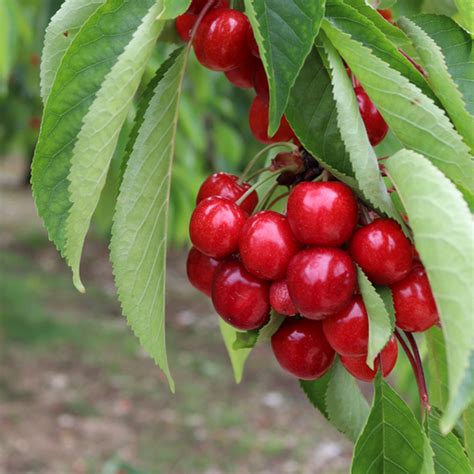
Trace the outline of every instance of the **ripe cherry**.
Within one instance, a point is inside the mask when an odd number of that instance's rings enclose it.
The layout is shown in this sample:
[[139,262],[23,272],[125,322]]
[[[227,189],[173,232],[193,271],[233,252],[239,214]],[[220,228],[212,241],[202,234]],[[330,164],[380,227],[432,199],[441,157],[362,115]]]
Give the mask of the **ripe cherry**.
[[297,239],[303,243],[310,245],[331,246],[339,246],[348,241],[355,229],[358,217],[358,208],[356,199],[351,189],[342,183],[333,181],[331,182],[306,182],[298,184],[292,191],[289,198],[287,212],[290,225]]
[[384,119],[375,106],[363,88],[360,86],[355,88],[355,91],[361,115],[366,128],[369,140],[372,146],[375,146],[383,140],[388,132],[388,126]]
[[216,258],[221,258],[230,255],[238,250],[238,245],[240,232],[248,216],[246,212],[232,201],[228,199],[214,196],[201,201],[193,212],[190,222],[190,237],[193,244],[197,249],[206,255]]
[[282,279],[283,280],[274,281],[270,288],[270,295],[269,293],[271,307],[278,313],[282,315],[289,316],[293,316],[297,314],[297,311],[290,297],[286,280]]
[[298,378],[307,380],[318,379],[329,369],[333,362],[335,355],[334,351],[327,341],[322,330],[322,324],[318,321],[312,321],[307,319],[287,318],[272,337],[272,348],[276,358],[280,365],[287,371]]
[[245,269],[241,263],[236,260],[230,260],[221,264],[215,273],[212,289],[212,301],[216,311],[227,323],[240,330],[250,330],[259,328],[268,322],[270,309],[269,298],[269,283],[252,275]]
[[188,42],[191,38],[191,32],[197,20],[197,15],[190,13],[184,13],[176,18],[176,24],[175,22],[176,31],[183,41]]
[[256,139],[263,143],[271,143],[285,141],[289,141],[295,137],[293,132],[284,115],[283,117],[282,117],[279,128],[273,137],[268,137],[269,111],[269,106],[258,96],[256,96],[253,101],[249,113],[249,122],[251,130]]
[[257,42],[256,41],[252,28],[250,28],[248,36],[248,42],[250,51],[253,56],[260,59],[260,55]]
[[[352,357],[340,356],[341,362],[348,372],[356,378],[363,381],[369,382],[374,379],[379,367],[379,361],[377,357],[374,362],[374,369],[370,369],[366,362],[366,355]],[[398,354],[398,347],[396,339],[393,336],[381,352],[382,372],[383,378],[389,375],[393,369],[396,363]]]
[[193,247],[189,252],[187,260],[187,276],[192,285],[200,291],[208,296],[211,296],[213,278],[216,270],[220,262],[219,261],[200,252],[200,251]]
[[250,52],[248,42],[248,32],[250,25],[246,16],[238,10],[219,8],[209,12],[204,18],[197,29],[194,41],[194,48],[196,56],[200,63],[211,70],[222,71],[229,71],[243,65],[248,59]]
[[261,61],[256,67],[254,72],[253,81],[253,85],[256,93],[265,104],[269,104],[269,86],[268,81],[265,70]]
[[[191,4],[188,9],[188,12],[192,13],[197,15],[198,14],[202,11],[205,6],[209,1],[210,0],[192,0]],[[228,8],[229,4],[227,0],[218,0],[213,3],[212,8]]]
[[328,318],[323,321],[323,330],[328,341],[338,354],[351,357],[367,354],[368,347],[369,327],[367,311],[361,296],[355,296],[349,304],[335,315]]
[[287,280],[290,296],[299,313],[310,319],[322,319],[339,311],[349,303],[357,287],[357,278],[355,266],[349,255],[342,250],[335,248],[314,248],[301,251],[293,257],[288,267]]
[[370,280],[379,285],[390,285],[402,279],[408,274],[412,267],[413,256],[411,243],[405,236],[400,226],[396,221],[389,219],[377,219],[370,224],[358,229],[355,233],[350,243],[350,253],[356,262],[366,274]]
[[249,56],[248,60],[240,66],[238,68],[225,72],[226,77],[231,83],[240,88],[252,88],[254,85],[254,77],[256,68],[259,62],[259,60],[252,56]]
[[439,317],[436,305],[426,273],[425,269],[420,265],[415,265],[411,272],[402,280],[391,286],[392,292],[397,326],[404,331],[413,332],[421,332],[430,328],[439,322]]
[[[224,197],[235,202],[252,186],[245,182],[239,182],[238,176],[223,172],[213,174],[206,179],[201,186],[197,195],[196,204],[209,197],[214,196]],[[249,214],[253,212],[258,203],[258,195],[256,191],[253,191],[239,206]]]

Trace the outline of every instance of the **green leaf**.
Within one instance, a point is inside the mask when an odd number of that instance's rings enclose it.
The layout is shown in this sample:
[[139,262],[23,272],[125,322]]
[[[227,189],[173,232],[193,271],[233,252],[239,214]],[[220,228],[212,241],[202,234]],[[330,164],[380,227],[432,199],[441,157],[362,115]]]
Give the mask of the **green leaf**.
[[290,2],[278,0],[245,0],[246,11],[252,26],[269,82],[270,96],[270,104],[269,135],[273,135],[279,127],[280,121],[288,102],[290,91],[305,61],[312,48],[324,14],[325,0],[315,0],[310,2],[303,0],[295,0]]
[[234,349],[233,346],[238,331],[224,321],[219,317],[220,328],[223,339],[232,365],[234,376],[236,383],[240,383],[242,379],[245,363],[252,349]]
[[182,14],[188,9],[191,2],[191,0],[163,0],[164,5],[164,9],[160,17],[160,18],[164,20],[173,19]]
[[460,474],[472,474],[468,459],[464,450],[458,439],[453,433],[449,433],[444,437],[439,429],[439,425],[441,416],[436,408],[433,407],[427,419],[429,440],[434,453],[435,474],[453,473]]
[[471,466],[474,470],[474,403],[471,403],[464,412],[463,416],[464,428],[464,442],[465,448],[469,458]]
[[359,188],[368,201],[372,203],[375,207],[391,217],[402,221],[392,202],[379,169],[377,157],[367,135],[365,126],[359,111],[359,105],[350,80],[340,57],[327,39],[323,37],[323,41],[332,73],[333,94],[337,109],[337,120],[342,138],[346,146],[358,184]]
[[454,0],[458,10],[460,19],[461,19],[463,25],[471,34],[474,33],[474,17],[472,0]]
[[[154,0],[146,0],[139,2],[120,0],[107,0],[85,23],[73,40],[62,60],[44,110],[43,120],[32,168],[32,187],[38,212],[45,224],[50,238],[64,255],[66,236],[66,222],[71,205],[68,177],[70,173],[72,155],[77,137],[83,126],[83,122],[104,81],[140,26]],[[98,133],[102,123],[96,125]],[[102,137],[107,140],[116,137]]]
[[328,416],[331,423],[339,430],[348,436],[348,438],[355,442],[364,426],[369,412],[369,406],[354,378],[345,369],[339,361],[336,361],[332,370],[325,397]]
[[474,164],[468,148],[457,133],[443,111],[439,108],[415,86],[397,71],[372,54],[369,49],[325,21],[323,25],[323,29],[355,74],[399,140],[407,147],[419,152],[428,158],[460,188],[474,206],[474,196],[472,178],[474,171]]
[[355,446],[351,473],[356,474],[374,474],[402,472],[413,474],[421,473],[424,463],[424,436],[421,427],[406,404],[382,378],[379,372],[375,380],[375,393],[372,407],[366,425]]
[[367,311],[369,322],[369,337],[367,358],[366,363],[373,370],[375,359],[388,342],[394,330],[394,319],[388,312],[384,301],[362,270],[357,265],[358,282],[360,291]]
[[293,129],[306,149],[312,154],[339,179],[352,187],[356,186],[352,166],[338,127],[336,107],[331,88],[331,79],[327,70],[316,49],[314,49],[308,57],[291,93],[286,115]]
[[449,180],[425,158],[411,151],[403,150],[386,160],[386,167],[408,215],[416,246],[427,272],[439,312],[445,337],[449,375],[449,402],[441,425],[443,433],[448,432],[454,425],[457,419],[474,395],[472,359],[474,352],[473,337],[474,329],[472,316],[474,312],[472,293],[474,285],[474,259],[470,258],[473,251],[473,221],[467,205],[461,195]]
[[316,380],[301,380],[299,381],[301,388],[302,388],[311,404],[317,409],[329,420],[329,416],[327,407],[326,394],[329,383],[331,379],[331,373],[333,369],[331,369],[320,378]]
[[427,343],[429,368],[431,377],[431,382],[429,386],[430,390],[430,398],[435,406],[437,406],[444,410],[447,403],[449,395],[448,376],[448,370],[446,354],[446,349],[443,334],[441,329],[437,327],[434,327],[424,333]]
[[278,329],[284,320],[285,317],[272,310],[270,318],[266,325],[259,329],[249,331],[241,332],[240,331],[236,333],[236,339],[233,345],[233,349],[251,348],[260,343],[270,340],[272,336]]
[[187,50],[177,49],[159,70],[153,83],[154,92],[144,113],[123,178],[115,212],[110,249],[116,284],[123,311],[131,327],[145,349],[165,373],[173,391],[174,384],[169,371],[165,343],[165,275],[168,209],[172,163],[178,115],[180,93],[187,60]]
[[40,80],[41,96],[45,105],[50,93],[54,80],[62,59],[68,48],[78,32],[80,28],[86,21],[106,0],[66,0],[52,18],[47,28],[45,33],[43,50],[40,69]]
[[[433,89],[448,113],[452,121],[471,149],[471,153],[474,149],[474,117],[468,113],[462,96],[456,84],[449,73],[442,51],[432,38],[420,27],[415,23],[403,17],[399,22],[400,26],[412,40],[420,56],[422,64],[427,73]],[[450,37],[455,40],[456,35]],[[457,46],[454,42],[451,46]]]
[[143,18],[142,23],[135,32],[132,39],[118,59],[105,79],[84,119],[84,123],[77,137],[72,156],[70,172],[68,178],[70,182],[69,191],[72,204],[66,222],[66,239],[64,253],[73,273],[73,280],[76,287],[83,291],[79,270],[84,241],[89,228],[91,218],[98,203],[112,157],[114,153],[122,126],[133,103],[133,99],[140,83],[142,75],[163,25],[157,18],[162,9],[162,1],[155,2]]

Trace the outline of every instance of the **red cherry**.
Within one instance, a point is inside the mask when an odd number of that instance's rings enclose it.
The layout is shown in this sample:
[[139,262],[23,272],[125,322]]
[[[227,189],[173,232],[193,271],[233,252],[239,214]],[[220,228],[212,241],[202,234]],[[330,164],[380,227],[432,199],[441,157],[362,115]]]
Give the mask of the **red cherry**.
[[276,358],[280,365],[287,371],[298,378],[309,380],[320,378],[331,366],[335,357],[335,352],[327,341],[322,330],[322,324],[318,321],[313,321],[306,319],[287,318],[272,337],[272,348]]
[[420,265],[416,265],[408,275],[402,280],[391,286],[392,292],[397,326],[404,331],[413,332],[421,332],[430,328],[439,322],[439,317],[436,305],[428,279],[424,268]]
[[290,296],[298,311],[304,316],[311,319],[322,319],[337,312],[349,303],[357,287],[357,276],[354,264],[349,255],[342,250],[334,248],[313,248],[301,251],[293,257],[288,267],[287,280]]
[[[205,6],[209,1],[210,0],[192,0],[190,7],[188,8],[188,12],[196,14],[198,14],[202,11]],[[218,0],[213,3],[212,8],[228,8],[229,4],[227,0]]]
[[239,247],[240,255],[245,266],[251,273],[261,278],[273,280],[284,278],[291,258],[297,253],[300,247],[291,230],[286,217],[274,211],[263,211],[254,215],[247,220],[240,234]]
[[349,304],[335,315],[328,318],[323,321],[323,330],[328,341],[338,354],[350,357],[361,356],[367,353],[368,347],[369,327],[367,311],[361,296],[355,296]]
[[[245,182],[238,183],[238,176],[223,172],[213,174],[206,179],[201,186],[197,195],[196,204],[209,197],[214,196],[224,197],[235,202],[252,186]],[[249,214],[253,212],[258,203],[258,194],[254,190],[239,206]]]
[[355,91],[360,111],[371,145],[375,146],[383,140],[388,132],[388,126],[384,119],[375,106],[363,88],[359,86],[355,88]]
[[[369,382],[373,380],[379,368],[379,361],[377,357],[374,362],[374,370],[370,369],[366,362],[366,355],[352,357],[340,356],[341,362],[348,372],[356,378],[363,381]],[[398,347],[396,339],[393,336],[381,352],[382,368],[382,374],[384,378],[389,375],[393,369],[396,363],[398,354]]]
[[208,296],[211,296],[212,285],[213,279],[216,269],[220,262],[213,258],[205,255],[195,248],[193,247],[189,252],[187,260],[187,275],[191,284],[200,291]]
[[236,10],[220,8],[210,11],[204,18],[197,29],[194,41],[194,48],[196,56],[200,63],[211,70],[222,71],[229,71],[241,66],[247,61],[250,54],[248,42],[248,30],[250,27],[247,17],[242,13]]
[[274,282],[273,282],[270,288],[270,303],[273,309],[277,312],[282,315],[289,316],[293,316],[297,314],[297,311],[290,297],[286,280],[279,280]]
[[192,214],[190,222],[190,237],[193,244],[197,249],[206,255],[216,258],[221,258],[230,255],[238,250],[238,243],[241,230],[248,216],[246,212],[232,201],[228,199],[214,196],[206,199],[200,202]]
[[256,41],[252,28],[249,29],[248,38],[248,42],[250,51],[253,56],[260,59],[260,55],[257,42]]
[[283,117],[282,117],[279,128],[273,137],[268,137],[269,111],[269,106],[258,96],[256,96],[253,101],[249,113],[249,122],[251,131],[257,140],[263,143],[271,143],[285,141],[289,141],[294,138],[294,134],[284,115]]
[[240,262],[233,260],[221,263],[215,274],[212,289],[212,299],[215,309],[220,316],[229,324],[240,330],[250,330],[258,328],[267,323],[269,319],[270,304],[269,303],[269,283],[254,276],[247,271]]
[[356,262],[366,274],[370,280],[379,285],[390,285],[402,279],[408,274],[412,267],[412,262],[413,256],[411,243],[405,236],[399,224],[395,221],[391,219],[377,219],[370,224],[359,229],[355,233],[350,243],[350,252],[353,258]]
[[188,42],[191,38],[191,31],[195,24],[198,16],[190,13],[184,13],[176,18],[176,24],[175,22],[176,31],[183,41]]
[[264,67],[261,61],[256,67],[254,74],[253,81],[253,85],[256,93],[265,104],[269,104],[269,86],[268,81]]
[[355,229],[358,217],[358,208],[356,199],[351,189],[342,183],[333,181],[331,182],[306,182],[298,184],[292,191],[289,198],[287,212],[290,225],[297,239],[303,243],[310,245],[331,246],[337,247],[348,241]]
[[239,67],[235,69],[225,72],[226,77],[231,83],[240,88],[252,88],[254,85],[254,80],[255,70],[259,61],[255,58],[253,56],[249,56],[248,60]]
[[377,12],[388,21],[393,24],[394,22],[392,11],[389,9],[378,9]]

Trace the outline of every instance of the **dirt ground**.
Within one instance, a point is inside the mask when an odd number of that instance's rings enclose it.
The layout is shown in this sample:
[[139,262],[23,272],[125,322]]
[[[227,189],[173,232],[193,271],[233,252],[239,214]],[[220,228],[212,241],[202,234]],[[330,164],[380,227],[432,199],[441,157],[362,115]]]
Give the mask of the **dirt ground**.
[[69,272],[48,240],[36,214],[29,189],[20,186],[21,160],[11,158],[0,163],[0,474],[65,474],[69,473],[190,474],[335,474],[348,472],[352,446],[312,408],[294,380],[279,369],[268,347],[259,347],[252,353],[242,384],[234,385],[230,366],[218,331],[217,318],[208,301],[189,286],[185,278],[183,251],[171,251],[168,272],[167,335],[170,364],[177,386],[176,395],[170,394],[162,374],[139,347],[121,315],[117,302],[107,254],[107,243],[96,238],[89,239],[84,256],[83,274],[88,291],[83,297],[73,289]]

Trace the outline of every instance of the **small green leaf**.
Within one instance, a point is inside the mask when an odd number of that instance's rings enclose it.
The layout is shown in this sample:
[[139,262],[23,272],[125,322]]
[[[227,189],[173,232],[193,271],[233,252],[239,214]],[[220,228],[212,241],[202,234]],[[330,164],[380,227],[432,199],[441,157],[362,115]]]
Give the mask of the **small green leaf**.
[[394,319],[388,312],[384,301],[362,270],[357,265],[358,281],[361,294],[367,311],[369,322],[369,338],[367,358],[367,364],[372,370],[374,367],[374,361],[377,356],[385,346],[393,333],[394,327]]
[[240,383],[242,379],[245,363],[252,349],[234,349],[233,344],[236,339],[236,335],[238,331],[224,321],[220,317],[219,319],[220,329],[232,365],[234,376],[236,383]]
[[366,422],[369,411],[369,406],[354,378],[347,372],[339,361],[336,361],[332,370],[325,397],[328,416],[331,423],[340,431],[347,435],[352,441],[356,441]]
[[259,333],[258,329],[254,329],[256,330],[251,330],[243,332],[239,331],[236,331],[236,337],[232,347],[234,350],[245,349],[252,349],[256,344],[258,339]]
[[329,420],[328,411],[326,401],[326,394],[327,390],[331,377],[331,373],[333,369],[331,369],[320,378],[316,380],[300,380],[300,385],[303,390],[308,398],[311,404],[317,409]]
[[407,405],[382,378],[379,371],[375,380],[375,393],[372,407],[366,424],[362,433],[356,443],[352,465],[352,474],[361,474],[404,473],[417,474],[421,472],[424,466],[424,435],[420,425]]
[[416,246],[427,272],[441,319],[446,346],[449,375],[449,401],[441,425],[443,433],[450,431],[465,408],[474,396],[472,358],[474,354],[474,331],[472,289],[474,285],[474,259],[470,258],[473,251],[473,221],[467,205],[461,195],[450,181],[424,157],[408,150],[403,150],[386,160],[386,167],[408,215]]
[[286,317],[281,315],[276,312],[277,311],[272,310],[270,318],[266,325],[259,329],[242,332],[237,332],[235,341],[233,345],[233,349],[252,348],[256,345],[269,340],[278,329]]
[[428,361],[431,378],[430,389],[430,398],[435,406],[437,406],[444,410],[447,403],[449,395],[448,376],[448,370],[446,354],[446,349],[443,334],[441,329],[437,327],[434,327],[425,332],[428,354]]
[[474,470],[474,403],[471,403],[466,409],[463,414],[464,430],[464,442],[465,448],[469,458],[471,466]]
[[270,109],[269,132],[271,137],[279,127],[280,121],[288,102],[290,91],[306,59],[312,48],[324,14],[325,0],[314,0],[309,2],[305,0],[294,0],[290,2],[278,0],[245,0],[246,11],[252,26],[269,82],[270,96]]
[[166,374],[172,391],[175,386],[169,371],[165,343],[165,276],[168,210],[172,162],[173,158],[180,96],[187,59],[187,50],[177,49],[161,67],[152,83],[154,92],[140,122],[141,126],[135,140],[123,178],[115,212],[110,249],[116,284],[123,311],[131,327],[145,349]]

